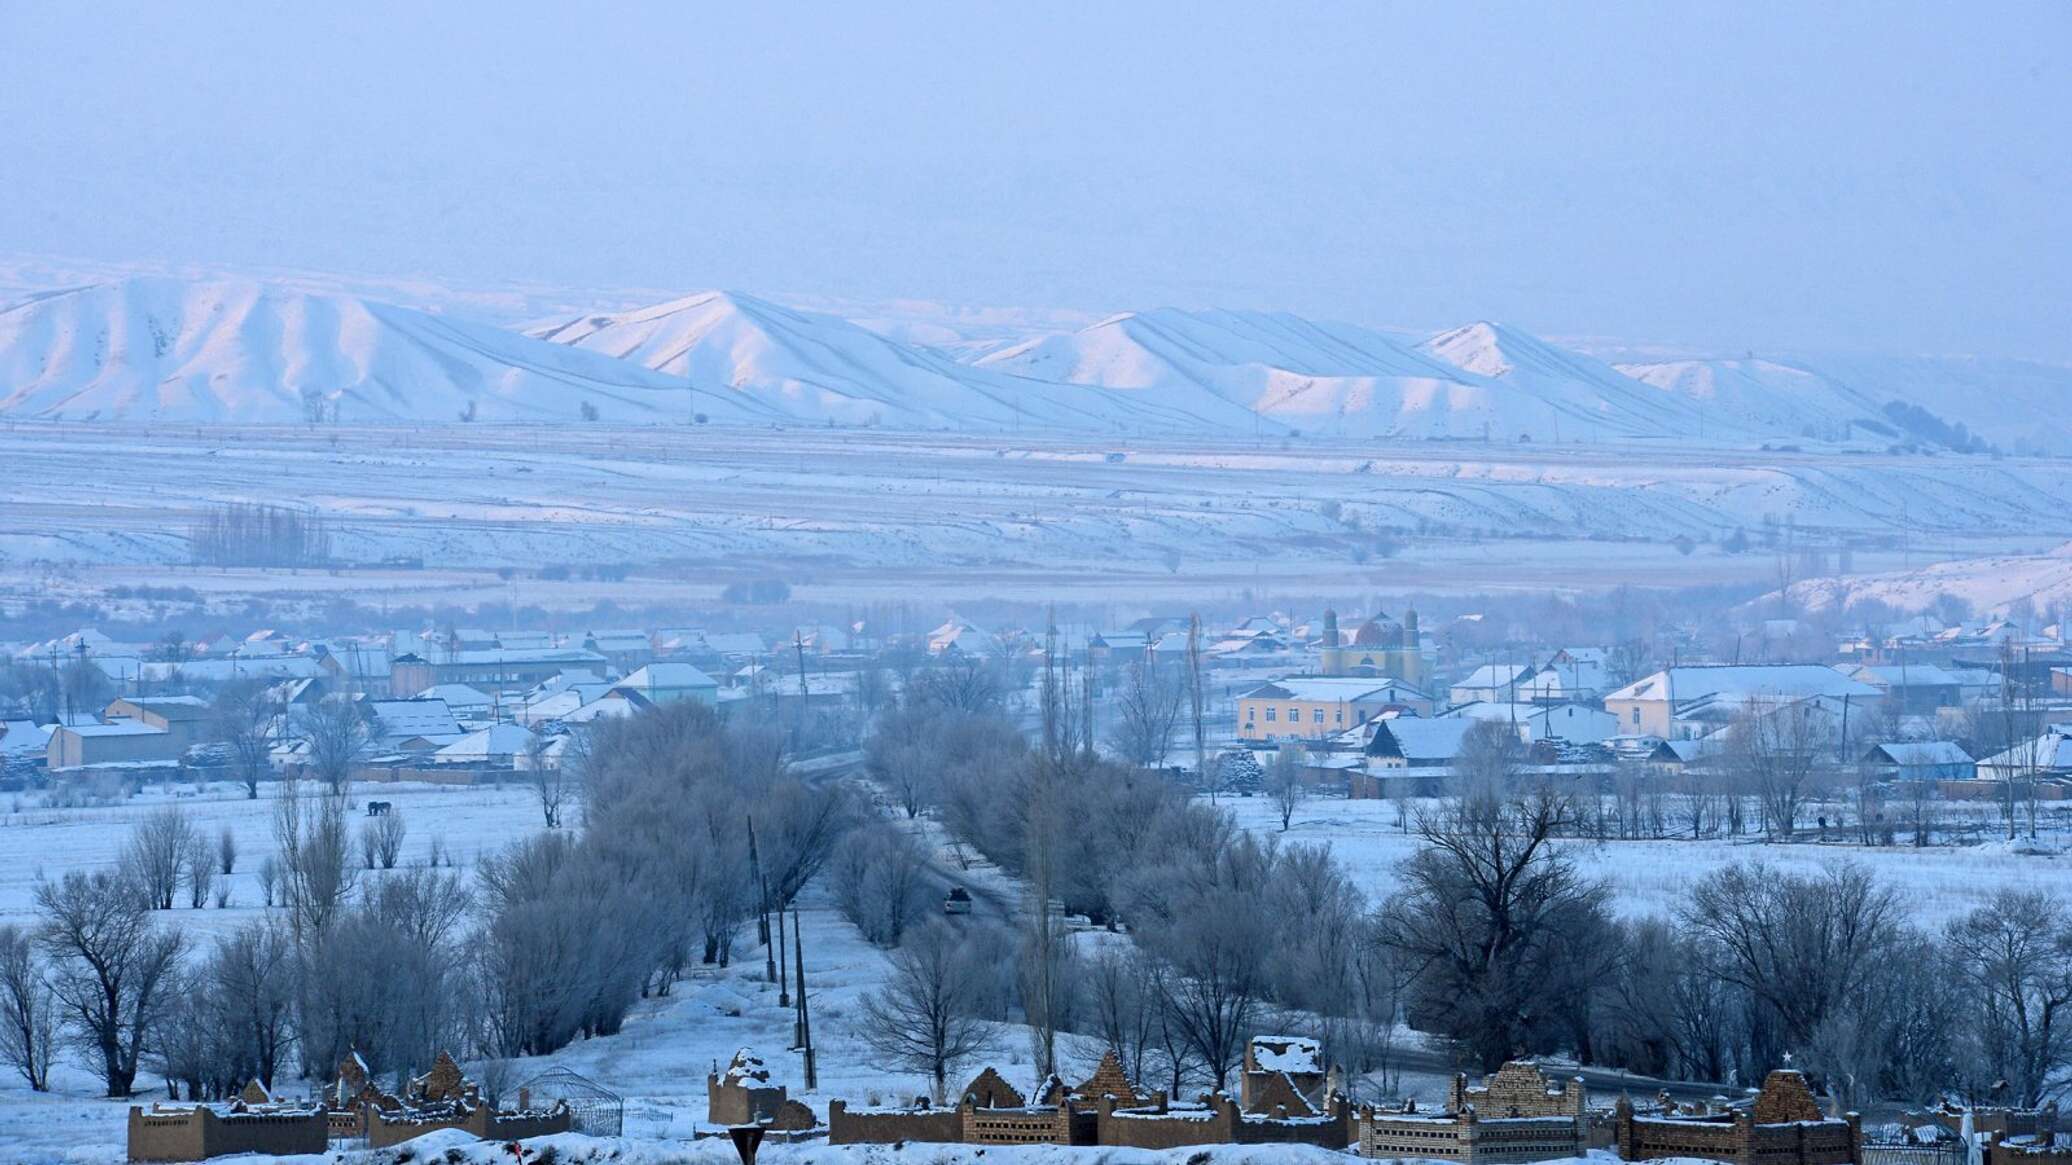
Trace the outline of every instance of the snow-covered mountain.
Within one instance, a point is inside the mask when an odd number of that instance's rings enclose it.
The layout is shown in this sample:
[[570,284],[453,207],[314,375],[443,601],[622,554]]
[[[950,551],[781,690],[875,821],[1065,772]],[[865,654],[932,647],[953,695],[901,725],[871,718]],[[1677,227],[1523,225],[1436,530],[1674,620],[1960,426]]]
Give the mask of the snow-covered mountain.
[[1477,323],[1415,346],[1378,331],[1277,313],[1161,309],[1118,315],[1074,332],[1043,337],[982,357],[978,364],[1035,377],[1111,386],[1180,400],[1203,391],[1301,431],[1334,435],[1556,440],[1690,435],[1688,406],[1619,374],[1608,366],[1499,325]]
[[[1477,322],[1424,340],[1280,313],[1162,309],[1125,313],[1079,327],[1069,313],[953,312],[937,307],[846,318],[717,290],[630,310],[576,315],[520,332],[294,281],[143,275],[31,295],[0,311],[0,417],[271,423],[321,416],[349,421],[576,420],[808,424],[981,432],[1274,435],[1419,438],[1567,444],[1639,440],[1743,445],[1794,440],[2037,453],[2072,453],[2072,368],[2007,360],[1838,358],[1671,359],[1614,364],[1500,324]],[[1026,336],[1046,323],[1071,329]]]
[[[483,420],[577,420],[587,403],[605,420],[642,421],[690,418],[694,401],[681,380],[626,363],[489,326],[342,295],[319,294],[271,284],[141,277],[37,295],[0,313],[0,414],[14,417],[264,423],[324,417],[352,421],[457,421],[464,413]],[[722,401],[709,409],[717,420],[762,420],[748,402]]]
[[1068,385],[995,368],[967,365],[933,349],[899,342],[836,316],[798,310],[741,294],[711,291],[627,312],[588,315],[533,328],[531,336],[638,364],[751,402],[800,422],[913,428],[1006,430],[1022,427],[1134,432],[1218,430],[1251,423],[1250,414],[1218,398],[1195,394],[1143,395],[1123,390],[1128,386]]
[[[1590,356],[1559,347],[1514,328],[1484,320],[1439,334],[1419,346],[1419,350],[1475,378],[1505,386],[1521,405],[1535,405],[1544,413],[1526,433],[1538,440],[1568,441],[1639,437],[1700,437],[1695,410],[1683,399],[1651,389]],[[1752,431],[1727,431],[1709,435],[1739,439],[1758,435]]]
[[1867,356],[1814,355],[1731,359],[1699,359],[1622,363],[1615,366],[1625,375],[1685,398],[1699,408],[1703,421],[1786,436],[1916,443],[1942,448],[1961,447],[1969,436],[2009,452],[2061,454],[2072,450],[2072,368],[2027,361],[1947,357],[1902,358]]

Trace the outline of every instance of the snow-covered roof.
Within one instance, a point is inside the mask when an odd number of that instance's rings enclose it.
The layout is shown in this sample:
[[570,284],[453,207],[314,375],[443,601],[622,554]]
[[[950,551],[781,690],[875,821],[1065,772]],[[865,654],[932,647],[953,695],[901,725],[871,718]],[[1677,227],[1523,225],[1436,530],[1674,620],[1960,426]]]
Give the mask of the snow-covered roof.
[[312,656],[271,656],[197,660],[186,661],[166,667],[167,671],[191,682],[220,683],[249,678],[272,679],[298,679],[319,678],[325,675],[321,664]]
[[418,694],[417,700],[441,700],[450,708],[477,708],[489,706],[493,701],[489,695],[466,684],[449,683],[435,685]]
[[461,735],[461,728],[453,716],[450,706],[442,699],[395,700],[367,701],[363,706],[378,718],[382,735],[393,738],[420,736],[432,737]]
[[1673,700],[1679,702],[1704,699],[1741,700],[1764,697],[1797,698],[1819,695],[1862,698],[1877,696],[1878,690],[1825,665],[1701,665],[1681,666],[1659,671],[1608,694],[1605,700]]
[[1873,756],[1880,755],[1894,763],[1904,767],[1944,766],[1949,765],[1963,766],[1973,763],[1970,755],[1956,742],[1944,740],[1928,741],[1893,741],[1876,746],[1872,751]]
[[66,731],[82,737],[110,737],[156,735],[165,735],[168,730],[133,720],[117,720],[113,722],[62,726],[57,731]]
[[1275,680],[1243,694],[1240,698],[1287,699],[1332,702],[1385,701],[1400,699],[1406,696],[1422,698],[1424,693],[1407,682],[1387,678],[1295,676]]
[[638,691],[659,690],[678,690],[696,688],[717,688],[717,681],[701,669],[691,664],[673,662],[647,664],[612,686],[628,688]]
[[1394,753],[1408,760],[1450,761],[1458,756],[1463,742],[1477,722],[1471,719],[1442,719],[1396,718],[1380,722],[1368,747],[1369,755],[1389,755],[1391,743]]
[[2053,731],[2019,743],[2010,748],[1982,759],[1978,763],[1981,768],[2026,770],[2032,768],[2038,772],[2057,773],[2072,771],[2072,736]]
[[1962,686],[1964,681],[1958,676],[1935,664],[1911,664],[1907,665],[1861,665],[1851,670],[1850,674],[1854,678],[1881,688]]
[[457,741],[437,750],[434,755],[437,760],[485,760],[523,755],[533,738],[532,733],[523,727],[513,724],[496,724],[468,734]]
[[50,729],[26,719],[0,721],[0,753],[39,754],[47,751]]
[[1486,664],[1477,668],[1466,677],[1450,686],[1457,688],[1486,689],[1492,690],[1505,688],[1515,684],[1522,685],[1535,671],[1529,665],[1505,664]]

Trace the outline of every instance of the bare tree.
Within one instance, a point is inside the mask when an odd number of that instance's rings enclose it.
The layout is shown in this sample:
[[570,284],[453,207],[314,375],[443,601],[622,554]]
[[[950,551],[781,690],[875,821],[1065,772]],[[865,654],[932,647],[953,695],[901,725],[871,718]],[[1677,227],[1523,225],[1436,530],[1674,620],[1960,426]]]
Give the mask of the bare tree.
[[310,775],[324,784],[333,796],[343,795],[349,783],[353,765],[364,752],[373,734],[365,714],[356,704],[343,698],[328,698],[305,708],[296,719],[296,729],[307,744],[307,767]]
[[536,731],[527,738],[524,752],[528,779],[534,790],[540,806],[546,829],[557,829],[561,824],[564,808],[575,773],[569,771],[580,764],[582,750],[576,746],[565,748],[561,758],[550,758],[548,754],[552,739]]
[[1808,699],[1784,704],[1750,701],[1729,727],[1724,762],[1736,779],[1755,794],[1771,836],[1792,837],[1805,804],[1816,796],[1828,771],[1837,739],[1833,723],[1826,711]]
[[103,871],[90,874],[70,872],[61,881],[38,884],[35,897],[42,920],[37,940],[54,968],[53,989],[67,1024],[83,1046],[99,1056],[108,1097],[130,1096],[147,1036],[166,1004],[165,991],[177,968],[184,946],[181,933],[154,928],[141,892],[121,876]]
[[[1190,614],[1186,655],[1186,689],[1194,746],[1196,778],[1207,786],[1213,804],[1216,797],[1216,789],[1210,778],[1206,748],[1205,725],[1205,689],[1200,640],[1200,620],[1198,614]],[[1147,642],[1145,654],[1150,655],[1150,648]]]
[[219,835],[216,850],[218,872],[226,878],[234,874],[238,852],[235,837],[230,828],[225,825]]
[[286,932],[272,922],[250,923],[219,939],[205,971],[212,993],[219,1002],[218,1019],[237,1054],[241,1067],[249,1067],[249,1075],[271,1089],[290,1046],[298,969],[293,944]]
[[386,870],[394,869],[400,856],[407,829],[405,819],[402,814],[392,811],[376,819],[373,831],[375,842],[375,857],[381,869]]
[[[1413,983],[1413,1011],[1421,1016],[1420,1025],[1456,1040],[1474,1063],[1492,1069],[1514,1054],[1545,1047],[1570,1030],[1563,987],[1590,973],[1586,956],[1608,927],[1604,886],[1585,879],[1553,840],[1576,821],[1575,803],[1550,788],[1541,786],[1500,794],[1487,786],[1444,808],[1419,813],[1416,829],[1425,847],[1402,864],[1403,889],[1382,908],[1380,938],[1400,955]],[[1560,1010],[1544,1002],[1563,999]]]
[[1290,828],[1293,816],[1308,797],[1308,786],[1305,778],[1306,752],[1301,746],[1290,743],[1280,747],[1268,771],[1266,783],[1267,792],[1278,814],[1283,833]]
[[1094,1052],[1114,1050],[1130,1080],[1145,1079],[1163,1015],[1152,967],[1142,952],[1111,950],[1086,962],[1083,980],[1088,1021],[1093,1025]]
[[1171,737],[1179,717],[1184,693],[1182,684],[1166,670],[1154,665],[1147,652],[1145,660],[1128,665],[1117,699],[1117,720],[1110,740],[1124,760],[1144,768],[1162,768],[1171,750]]
[[970,972],[960,957],[961,938],[945,924],[936,921],[915,932],[890,958],[890,972],[881,988],[862,999],[857,1033],[888,1067],[924,1072],[930,1078],[934,1102],[946,1102],[948,1073],[985,1046],[986,1027],[975,1015]]
[[57,1006],[37,953],[33,936],[16,925],[0,926],[0,1061],[16,1069],[33,1091],[42,1092],[49,1090],[49,1074],[56,1046]]
[[279,898],[289,908],[292,931],[300,942],[325,929],[342,909],[358,877],[350,859],[352,843],[343,796],[322,795],[312,799],[304,793],[298,780],[281,781],[274,814],[274,833],[279,859]]
[[134,826],[122,860],[123,867],[131,882],[145,897],[152,909],[172,909],[181,881],[183,868],[188,864],[196,835],[185,814],[178,806],[166,806],[149,814]]
[[248,799],[257,799],[259,782],[267,772],[278,723],[284,707],[274,689],[262,679],[246,679],[227,685],[218,695],[212,708],[210,724],[213,737],[229,751],[233,770],[247,791]]
[[1251,1032],[1262,989],[1267,944],[1255,904],[1226,891],[1210,890],[1184,903],[1153,941],[1165,962],[1156,980],[1165,1017],[1180,1041],[1211,1074],[1217,1091],[1223,1090]]
[[1950,924],[1945,934],[1955,966],[1970,988],[1977,1016],[1972,1026],[1989,1077],[2007,1083],[2007,1103],[2020,1108],[2038,1107],[2066,1067],[2072,1066],[2072,915],[2062,902],[2040,891],[2002,890],[1991,901]]
[[256,876],[261,888],[263,905],[270,908],[276,905],[276,892],[280,877],[279,863],[276,857],[269,855],[261,861]]
[[185,864],[189,904],[191,909],[199,909],[206,905],[215,876],[214,856],[211,851],[212,847],[206,836],[197,831],[191,837]]
[[838,907],[869,941],[884,946],[898,946],[911,925],[924,916],[929,905],[926,856],[911,836],[883,821],[852,830],[838,845],[828,868]]
[[60,684],[65,705],[73,714],[96,714],[108,702],[114,693],[114,687],[108,676],[97,663],[82,655],[70,661],[60,672]]
[[1810,1048],[1821,1027],[1849,1000],[1857,996],[1898,935],[1899,904],[1890,889],[1878,885],[1862,867],[1851,864],[1834,865],[1818,875],[1803,877],[1784,873],[1758,863],[1738,863],[1718,870],[1701,880],[1678,916],[1685,930],[1721,953],[1713,974],[1743,990],[1774,1016],[1786,1050]]

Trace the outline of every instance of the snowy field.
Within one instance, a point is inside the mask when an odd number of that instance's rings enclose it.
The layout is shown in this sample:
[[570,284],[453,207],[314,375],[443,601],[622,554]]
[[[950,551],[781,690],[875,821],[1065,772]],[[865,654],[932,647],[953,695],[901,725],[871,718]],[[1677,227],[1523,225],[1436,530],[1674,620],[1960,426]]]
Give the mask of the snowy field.
[[[777,1079],[821,1113],[833,1097],[859,1104],[888,1104],[927,1094],[925,1079],[876,1067],[853,1026],[859,998],[881,982],[886,960],[829,904],[824,886],[814,884],[803,897],[802,918],[819,1078],[818,1091],[803,1092],[801,1057],[787,1051],[792,1011],[777,1004],[777,988],[763,979],[764,959],[750,928],[731,968],[698,968],[667,998],[642,1001],[617,1035],[577,1042],[552,1055],[518,1060],[513,1078],[521,1082],[553,1066],[567,1066],[626,1096],[626,1162],[732,1161],[722,1142],[692,1146],[706,1116],[705,1074],[745,1045],[762,1054]],[[38,810],[27,796],[0,819],[0,922],[32,923],[34,880],[112,864],[132,822],[173,799],[209,834],[229,825],[239,841],[234,905],[226,910],[177,908],[158,917],[201,940],[258,915],[259,891],[251,873],[272,849],[269,799],[245,800],[241,789],[223,784],[193,796],[172,796],[159,788],[118,807]],[[16,1079],[0,1079],[0,1163],[110,1165],[123,1159],[125,1103],[100,1099],[94,1077],[70,1056],[59,1063],[51,1095],[30,1094]],[[359,785],[356,796],[390,800],[409,825],[404,862],[421,862],[437,836],[469,877],[476,858],[539,829],[539,814],[529,789]],[[1011,1081],[1035,1079],[1027,1030],[1004,1024],[981,1062],[996,1065]],[[771,1149],[764,1161],[878,1161],[860,1150],[828,1155],[824,1149],[797,1151]],[[1083,1078],[1098,1058],[1098,1050],[1070,1037],[1063,1044],[1066,1075]],[[908,1155],[902,1161],[963,1160],[956,1156]],[[1110,1161],[1166,1161],[1160,1156],[1114,1156]],[[147,1070],[137,1081],[141,1091],[159,1085]]]
[[[1855,552],[1856,571],[1919,566],[1928,560],[2041,551],[2072,537],[2072,462],[1686,450],[1671,446],[1565,447],[1453,442],[1038,439],[801,428],[569,425],[191,427],[8,423],[0,437],[0,602],[123,580],[237,594],[354,592],[368,599],[542,602],[703,597],[742,575],[781,574],[800,596],[862,601],[885,595],[1135,596],[1301,587],[1306,593],[1773,581],[1771,555],[1727,555],[1707,541],[1788,521],[1816,542],[1863,534],[1889,545]],[[162,564],[185,561],[184,532],[206,507],[233,499],[315,506],[333,521],[335,556],[360,563],[400,554],[422,558],[430,571],[166,573]],[[625,584],[504,582],[492,568],[560,562],[644,567]],[[1671,545],[1681,535],[1700,543],[1688,557]],[[1379,530],[1403,547],[1387,558]]]
[[[626,1095],[626,1142],[568,1147],[633,1162],[724,1161],[723,1145],[691,1143],[704,1126],[704,1074],[744,1045],[761,1052],[778,1078],[820,1111],[835,1096],[857,1103],[889,1103],[927,1091],[924,1080],[878,1069],[853,1027],[859,1001],[883,976],[885,961],[830,905],[824,885],[806,891],[803,916],[820,1078],[818,1091],[802,1092],[800,1059],[787,1051],[791,1012],[778,1006],[751,931],[734,967],[697,969],[669,998],[643,1001],[618,1035],[586,1041],[517,1064],[519,1080],[561,1064]],[[1703,873],[1729,861],[1758,855],[1785,869],[1810,869],[1840,856],[1860,860],[1901,887],[1921,925],[1938,925],[2001,886],[2036,886],[2072,894],[2072,871],[2064,858],[2018,854],[1999,847],[1914,850],[1661,841],[1569,844],[1588,870],[1613,880],[1619,909],[1629,914],[1667,913]],[[269,800],[247,801],[235,785],[155,788],[127,803],[97,808],[40,808],[32,794],[6,804],[0,823],[0,922],[31,923],[35,880],[112,864],[132,822],[166,803],[179,803],[201,831],[233,830],[240,853],[229,909],[175,909],[159,917],[201,940],[260,914],[255,870],[272,849]],[[11,1080],[0,1080],[0,1162],[108,1164],[121,1160],[125,1103],[99,1099],[93,1076],[69,1058],[59,1065],[53,1096],[34,1096]],[[392,801],[409,826],[403,862],[422,863],[436,837],[466,876],[480,857],[536,830],[540,822],[529,789],[363,784],[357,795]],[[1225,801],[1246,828],[1296,841],[1328,843],[1347,862],[1361,890],[1375,899],[1393,889],[1395,864],[1413,849],[1391,803],[1315,799],[1303,805],[1285,836],[1264,797]],[[1034,1077],[1027,1031],[1003,1024],[984,1059],[1016,1080]],[[864,1150],[772,1149],[764,1160],[821,1165],[831,1162],[892,1160]],[[960,875],[992,901],[1012,901],[1015,887],[984,869]],[[1089,1071],[1099,1049],[1072,1038],[1065,1043],[1068,1076]],[[1086,1154],[1071,1160],[1164,1165],[1189,1159],[1153,1154]],[[1439,1082],[1408,1073],[1404,1082],[1414,1094],[1437,1096]],[[916,1146],[901,1161],[967,1160]],[[1266,1159],[1218,1149],[1211,1159],[1248,1165]],[[932,823],[920,823],[931,843],[941,845]],[[1030,1165],[1054,1160],[1037,1151]]]
[[[1900,891],[1916,925],[1934,928],[1977,905],[2002,888],[2040,889],[2072,897],[2072,855],[2021,853],[2004,845],[1917,848],[1803,843],[1773,845],[1750,839],[1741,841],[1701,840],[1570,841],[1562,843],[1586,873],[1610,881],[1616,910],[1630,917],[1669,916],[1705,874],[1736,861],[1758,859],[1783,872],[1815,873],[1825,862],[1857,861]],[[1328,845],[1347,867],[1356,886],[1377,902],[1398,888],[1397,865],[1418,847],[1415,835],[1400,828],[1397,808],[1392,802],[1316,798],[1303,803],[1283,834],[1277,811],[1267,798],[1255,797],[1225,800],[1245,829],[1288,842]]]

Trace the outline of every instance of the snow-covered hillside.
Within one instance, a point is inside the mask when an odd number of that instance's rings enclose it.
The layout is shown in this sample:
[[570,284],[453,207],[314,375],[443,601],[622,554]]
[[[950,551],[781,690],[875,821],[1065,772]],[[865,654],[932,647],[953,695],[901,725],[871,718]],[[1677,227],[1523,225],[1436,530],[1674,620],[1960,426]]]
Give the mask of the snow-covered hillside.
[[1602,363],[1498,324],[1473,323],[1416,346],[1370,329],[1276,313],[1161,309],[1118,315],[1074,332],[1046,336],[988,354],[977,362],[1032,377],[1111,386],[1182,401],[1207,392],[1300,431],[1334,435],[1567,442],[1607,439],[1696,437],[1694,412],[1687,404],[1631,380]]
[[1548,445],[1666,443],[1745,447],[1808,440],[1867,452],[1893,445],[2054,455],[2072,452],[2072,368],[2010,360],[1851,357],[1639,360],[1615,364],[1502,324],[1476,322],[1423,340],[1281,313],[1166,308],[1124,313],[1078,327],[1072,312],[846,305],[841,316],[714,290],[644,307],[571,316],[517,331],[324,287],[312,278],[188,278],[151,274],[32,294],[0,310],[0,418],[268,424],[323,418],[351,422],[487,420],[752,423],[964,432],[1163,436],[1396,438]]
[[1840,608],[1865,599],[1882,601],[1902,610],[1923,610],[1945,594],[1963,599],[1981,612],[2003,611],[2025,600],[2037,611],[2072,603],[2072,541],[2040,554],[1960,558],[1912,568],[1847,577],[1822,577],[1803,580],[1792,585],[1793,600],[1810,609]]
[[2042,454],[2072,453],[2072,368],[2015,360],[1817,355],[1625,362],[1615,365],[1625,375],[1688,400],[1698,409],[1701,426],[1839,441],[1854,440],[1880,444],[1918,443],[1934,449],[1961,445],[1966,434],[2007,452]]
[[930,348],[901,343],[838,317],[788,308],[746,295],[711,291],[627,312],[588,315],[535,328],[532,336],[638,364],[801,422],[900,428],[1006,431],[1024,427],[1081,431],[1178,432],[1226,429],[1251,422],[1250,415],[1215,397],[1179,394],[1151,396],[1097,386],[1069,385],[961,363]]
[[[1694,410],[1683,400],[1654,391],[1590,356],[1564,349],[1514,328],[1484,321],[1447,331],[1421,344],[1419,350],[1470,375],[1504,387],[1515,401],[1535,406],[1544,413],[1534,428],[1520,432],[1540,440],[1589,441],[1619,437],[1701,438]],[[1761,437],[1761,431],[1733,429],[1704,436],[1746,439]],[[1500,430],[1492,436],[1511,436]]]
[[[625,421],[688,419],[692,398],[680,379],[502,329],[343,295],[318,294],[273,284],[139,277],[38,295],[0,313],[0,414],[13,417],[255,423],[299,421],[317,415],[349,421],[407,420],[456,421],[465,413],[484,420],[577,420],[588,403],[602,418]],[[761,420],[750,401],[698,401],[695,407],[727,420]]]

